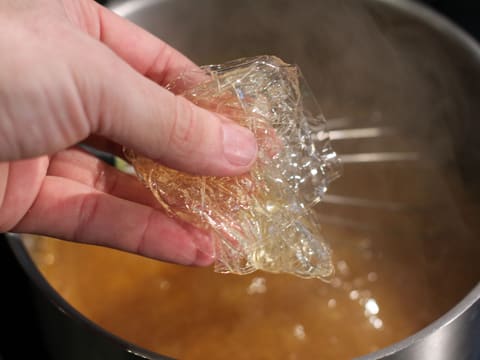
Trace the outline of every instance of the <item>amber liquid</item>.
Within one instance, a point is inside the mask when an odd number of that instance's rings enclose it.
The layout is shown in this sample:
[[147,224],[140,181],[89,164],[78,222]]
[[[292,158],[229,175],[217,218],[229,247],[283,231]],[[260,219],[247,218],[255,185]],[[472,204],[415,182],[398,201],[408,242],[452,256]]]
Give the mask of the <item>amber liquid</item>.
[[258,272],[245,276],[216,274],[211,268],[201,269],[171,265],[108,249],[43,238],[31,241],[34,258],[45,277],[64,298],[82,313],[110,332],[147,349],[181,359],[301,359],[343,360],[366,354],[401,340],[428,325],[454,306],[480,279],[479,209],[472,197],[467,194],[454,168],[441,170],[427,164],[390,163],[346,166],[344,175],[331,186],[329,194],[341,194],[342,198],[327,199],[318,206],[323,235],[331,244],[337,273],[331,282]]
[[[347,245],[337,247],[335,253],[337,274],[330,284],[317,280],[306,280],[287,275],[278,275],[259,272],[248,276],[214,274],[213,269],[198,269],[167,264],[112,250],[44,238],[37,242],[36,259],[42,272],[58,292],[78,310],[107,330],[142,347],[177,358],[188,359],[298,359],[319,358],[329,360],[347,359],[374,351],[409,336],[441,315],[461,297],[478,278],[478,271],[459,277],[437,271],[432,278],[424,274],[426,264],[421,265],[418,255],[395,254],[395,250],[374,249],[368,239],[356,236],[352,231],[338,231],[336,235],[348,240]],[[437,268],[447,264],[433,264]]]

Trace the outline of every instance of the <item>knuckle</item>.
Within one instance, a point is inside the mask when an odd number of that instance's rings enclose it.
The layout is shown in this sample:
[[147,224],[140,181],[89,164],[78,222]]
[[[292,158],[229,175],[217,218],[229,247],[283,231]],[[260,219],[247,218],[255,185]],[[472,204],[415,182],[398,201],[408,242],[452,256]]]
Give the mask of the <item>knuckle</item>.
[[134,250],[135,253],[148,256],[149,254],[148,250],[149,240],[149,235],[153,226],[154,219],[156,214],[154,209],[152,207],[149,211],[149,213],[146,219],[143,229],[140,236],[139,235],[138,241]]
[[174,114],[168,139],[168,148],[172,147],[177,150],[177,151],[186,155],[190,154],[199,146],[200,140],[199,134],[201,133],[201,125],[192,104],[180,97],[175,97],[175,101]]
[[78,242],[85,242],[84,238],[97,212],[98,204],[98,197],[94,194],[90,194],[84,196],[81,201],[79,208],[78,217],[75,228],[73,233],[72,240]]
[[171,64],[172,58],[172,53],[171,49],[167,44],[162,42],[163,43],[159,43],[156,53],[153,57],[151,62],[144,72],[144,75],[148,77],[161,84],[165,83],[165,75],[167,71]]

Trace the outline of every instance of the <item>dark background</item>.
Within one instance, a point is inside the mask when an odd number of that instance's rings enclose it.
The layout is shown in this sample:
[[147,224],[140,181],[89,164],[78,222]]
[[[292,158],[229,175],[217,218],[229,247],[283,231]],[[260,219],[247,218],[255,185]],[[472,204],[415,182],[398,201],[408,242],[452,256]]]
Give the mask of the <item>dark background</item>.
[[[37,324],[31,301],[32,295],[29,281],[14,257],[4,238],[0,236],[0,279],[1,283],[0,304],[0,324],[1,328],[0,343],[0,360],[27,359],[33,358],[38,359],[47,359],[39,336],[40,331]],[[438,10],[463,28],[480,41],[480,0],[424,0],[423,2]]]
[[448,17],[468,32],[480,40],[480,1],[476,0],[426,0],[420,1],[429,5]]

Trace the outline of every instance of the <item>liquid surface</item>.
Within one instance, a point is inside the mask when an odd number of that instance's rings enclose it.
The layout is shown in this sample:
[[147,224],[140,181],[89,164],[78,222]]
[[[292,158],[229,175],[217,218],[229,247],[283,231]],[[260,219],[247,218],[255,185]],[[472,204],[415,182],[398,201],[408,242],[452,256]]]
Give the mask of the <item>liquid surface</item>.
[[[333,241],[336,275],[330,284],[318,280],[258,272],[245,276],[215,274],[212,269],[196,269],[167,264],[112,250],[44,238],[32,241],[35,259],[42,272],[58,292],[78,310],[107,330],[138,345],[162,354],[184,359],[253,359],[302,359],[315,357],[328,360],[348,359],[374,351],[407,337],[436,319],[462,298],[480,278],[480,268],[473,265],[480,252],[479,245],[458,228],[459,224],[448,208],[440,206],[437,212],[427,215],[417,211],[402,213],[371,209],[362,212],[364,228],[358,228],[352,220],[349,225],[327,224],[323,227],[324,234]],[[326,203],[322,205],[330,218],[336,218],[335,205]],[[348,206],[342,204],[342,221],[348,221]],[[373,225],[366,220],[371,216],[377,221]],[[389,167],[392,176],[398,177],[393,168]],[[455,244],[449,238],[457,233]]]
[[410,312],[408,302],[391,294],[383,279],[374,270],[352,280],[348,275],[351,271],[347,262],[338,262],[339,275],[331,286],[318,280],[306,280],[287,275],[276,275],[261,273],[240,277],[213,273],[212,269],[194,269],[165,264],[110,250],[44,239],[38,259],[43,262],[42,271],[52,284],[72,305],[106,329],[137,344],[160,353],[184,359],[204,359],[207,353],[209,358],[224,359],[304,359],[316,355],[326,359],[345,359],[375,350],[401,338],[427,323],[440,309],[431,308],[426,312]]
[[[413,334],[441,316],[459,301],[480,279],[480,248],[478,222],[480,214],[475,198],[468,194],[454,163],[439,162],[419,145],[399,134],[365,140],[338,140],[334,146],[342,153],[353,154],[365,152],[365,147],[376,147],[415,152],[418,156],[413,160],[356,161],[344,154],[344,175],[332,184],[323,202],[315,208],[324,236],[331,246],[336,273],[329,284],[316,279],[303,279],[292,276],[257,272],[244,276],[217,274],[210,268],[203,269],[175,266],[112,250],[44,238],[34,238],[27,242],[35,261],[46,278],[63,297],[83,314],[110,332],[147,349],[180,359],[299,359],[320,358],[324,360],[350,359],[382,348]],[[330,133],[340,139],[343,130],[335,130]]]

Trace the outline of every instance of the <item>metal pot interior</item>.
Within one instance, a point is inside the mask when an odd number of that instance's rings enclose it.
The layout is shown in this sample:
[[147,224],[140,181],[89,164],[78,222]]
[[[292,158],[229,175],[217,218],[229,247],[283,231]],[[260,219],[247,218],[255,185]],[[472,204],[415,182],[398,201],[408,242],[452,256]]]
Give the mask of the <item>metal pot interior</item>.
[[[396,330],[389,327],[389,312],[415,321],[406,337],[428,325],[451,309],[474,288],[480,278],[479,205],[480,144],[477,140],[480,126],[476,119],[480,109],[480,52],[470,38],[441,18],[411,2],[336,0],[246,0],[242,1],[208,0],[131,0],[112,5],[112,9],[162,38],[200,64],[219,63],[235,58],[265,54],[275,55],[300,66],[327,118],[334,146],[344,163],[344,175],[332,184],[323,202],[318,207],[325,237],[330,242],[336,261],[337,275],[330,285],[343,300],[322,299],[322,306],[333,307],[353,301],[364,313],[365,326],[384,334]],[[333,331],[323,346],[345,346]],[[439,320],[446,324],[464,310],[456,308],[456,312]],[[412,338],[412,343],[437,330],[437,326]],[[480,296],[478,287],[470,301],[461,306],[470,307]],[[386,348],[382,353],[368,357],[373,359],[392,352]],[[349,320],[345,317],[341,326],[349,327]],[[357,329],[359,342],[363,331]]]

